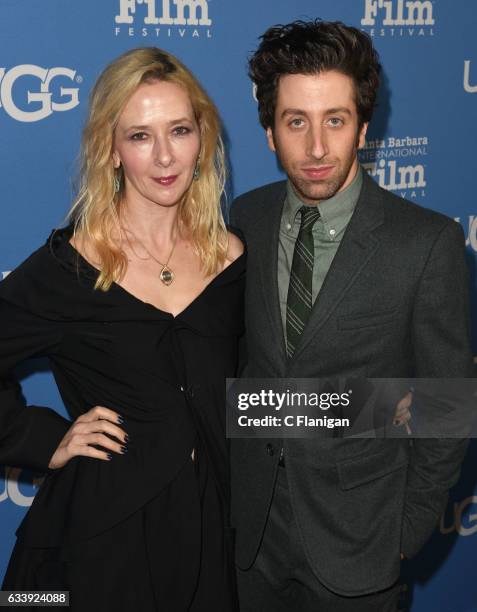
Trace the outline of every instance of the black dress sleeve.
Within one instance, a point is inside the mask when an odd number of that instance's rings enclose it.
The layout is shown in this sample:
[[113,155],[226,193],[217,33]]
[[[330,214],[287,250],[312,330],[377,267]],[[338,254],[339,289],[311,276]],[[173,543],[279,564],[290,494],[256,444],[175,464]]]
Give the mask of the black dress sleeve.
[[[0,464],[32,469],[42,472],[48,471],[48,465],[51,457],[72,423],[51,409],[37,406],[26,406],[20,387],[12,372],[14,367],[30,357],[49,356],[60,343],[61,333],[58,323],[44,318],[32,312],[31,306],[34,302],[34,286],[30,290],[21,269],[18,273],[14,272],[0,284]],[[28,300],[30,308],[24,307]],[[28,296],[27,301],[21,297]]]

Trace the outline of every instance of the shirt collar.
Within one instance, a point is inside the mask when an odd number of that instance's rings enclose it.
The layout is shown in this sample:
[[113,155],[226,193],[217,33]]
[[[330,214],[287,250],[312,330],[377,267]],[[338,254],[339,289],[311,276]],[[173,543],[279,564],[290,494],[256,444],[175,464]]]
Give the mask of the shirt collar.
[[[329,199],[320,201],[317,205],[320,213],[320,221],[324,224],[325,228],[334,228],[337,232],[344,228],[348,222],[353,212],[359,197],[361,190],[363,181],[362,168],[358,165],[358,170],[353,180],[345,190],[337,193]],[[305,204],[296,193],[289,179],[287,182],[287,196],[284,204],[283,217],[289,224],[293,226],[299,210]]]

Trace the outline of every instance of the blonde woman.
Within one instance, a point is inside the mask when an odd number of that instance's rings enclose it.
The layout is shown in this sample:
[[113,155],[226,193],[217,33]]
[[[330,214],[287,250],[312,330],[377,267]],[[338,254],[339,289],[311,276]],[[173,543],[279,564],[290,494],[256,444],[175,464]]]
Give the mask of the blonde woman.
[[[52,234],[46,243],[0,284],[0,462],[48,472],[20,529],[2,589],[69,589],[71,610],[80,612],[227,611],[235,609],[231,530],[228,521],[228,471],[224,419],[224,378],[235,374],[238,339],[243,327],[242,301],[245,265],[242,242],[225,228],[220,206],[224,180],[224,161],[217,110],[195,78],[175,57],[154,47],[130,51],[112,62],[100,76],[92,92],[89,115],[83,136],[81,185],[70,215],[71,225]],[[45,408],[24,406],[10,372],[17,363],[32,355],[47,355],[72,422]]]

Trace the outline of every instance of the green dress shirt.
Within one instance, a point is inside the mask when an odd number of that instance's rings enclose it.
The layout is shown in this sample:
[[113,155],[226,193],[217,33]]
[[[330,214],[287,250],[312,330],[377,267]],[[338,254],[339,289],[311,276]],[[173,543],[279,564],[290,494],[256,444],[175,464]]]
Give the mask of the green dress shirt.
[[[312,298],[314,303],[318,295],[341,241],[349,221],[353,213],[361,191],[363,179],[362,174],[363,170],[360,166],[355,177],[349,187],[326,200],[320,201],[317,205],[320,213],[320,217],[313,226],[314,250],[314,263],[312,285]],[[284,334],[286,339],[286,309],[288,288],[295,244],[300,229],[301,215],[297,213],[301,207],[306,204],[300,200],[289,180],[287,186],[287,194],[283,208],[280,226],[278,249],[278,283],[280,307]]]

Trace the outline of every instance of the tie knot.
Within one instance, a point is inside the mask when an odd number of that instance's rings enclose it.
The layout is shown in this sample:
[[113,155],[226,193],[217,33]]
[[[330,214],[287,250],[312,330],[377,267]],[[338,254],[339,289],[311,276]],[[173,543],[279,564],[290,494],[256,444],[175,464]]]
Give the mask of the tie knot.
[[315,222],[317,221],[320,216],[319,210],[318,210],[317,206],[303,206],[300,208],[301,218],[301,224],[300,231],[306,230],[311,231]]

